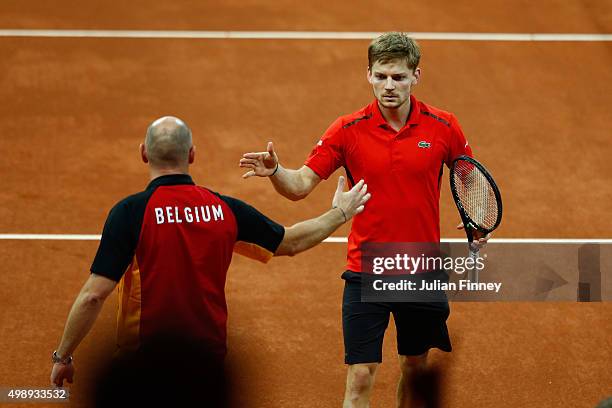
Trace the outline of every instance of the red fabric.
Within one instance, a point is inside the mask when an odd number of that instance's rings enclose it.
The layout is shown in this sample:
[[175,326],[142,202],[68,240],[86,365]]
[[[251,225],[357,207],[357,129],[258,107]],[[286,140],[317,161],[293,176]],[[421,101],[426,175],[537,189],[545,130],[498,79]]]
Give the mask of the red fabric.
[[[217,196],[204,188],[192,185],[170,185],[158,187],[150,199],[146,208],[136,255],[140,268],[141,290],[140,338],[144,339],[175,333],[185,335],[188,339],[205,342],[212,349],[225,354],[227,310],[224,290],[227,270],[231,261],[233,248],[237,235],[237,226],[235,218],[228,205]],[[219,216],[222,211],[223,220]]]
[[405,125],[398,133],[387,124],[378,107],[377,100],[353,114],[340,117],[330,126],[304,163],[325,180],[338,168],[344,166],[355,183],[364,178],[372,195],[364,212],[354,217],[348,245],[347,269],[361,272],[361,256],[360,245],[365,242],[439,242],[440,237],[439,216],[440,176],[443,164],[450,165],[455,157],[465,154],[471,156],[472,152],[454,115],[423,103],[411,96],[411,113]]

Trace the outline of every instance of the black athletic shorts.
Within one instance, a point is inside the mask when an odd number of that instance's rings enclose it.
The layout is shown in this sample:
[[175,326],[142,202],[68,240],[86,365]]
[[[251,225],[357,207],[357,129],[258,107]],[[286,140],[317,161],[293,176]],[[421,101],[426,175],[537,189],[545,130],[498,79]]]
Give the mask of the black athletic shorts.
[[398,354],[409,356],[421,355],[431,348],[438,348],[449,353],[452,349],[446,323],[450,311],[448,302],[399,302],[387,303],[361,302],[361,274],[346,270],[341,276],[345,281],[342,310],[345,351],[345,363],[349,364],[382,362],[382,350],[384,333],[389,323],[390,313],[393,313],[396,326]]

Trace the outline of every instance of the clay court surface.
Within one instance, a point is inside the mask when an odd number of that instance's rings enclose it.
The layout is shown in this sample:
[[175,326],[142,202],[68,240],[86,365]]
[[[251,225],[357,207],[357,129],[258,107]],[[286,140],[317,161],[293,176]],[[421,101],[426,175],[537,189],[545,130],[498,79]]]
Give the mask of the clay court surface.
[[[243,152],[263,149],[272,139],[284,166],[298,168],[322,133],[337,116],[351,112],[371,101],[371,91],[365,79],[367,40],[244,40],[51,38],[1,37],[0,175],[0,233],[98,234],[113,203],[145,187],[148,181],[147,168],[139,161],[138,148],[147,125],[159,115],[178,115],[192,127],[198,152],[192,174],[197,183],[247,201],[284,225],[319,214],[329,207],[339,171],[305,200],[293,203],[276,194],[266,179],[243,180],[237,163]],[[422,79],[415,92],[417,98],[456,114],[477,156],[494,173],[504,197],[504,219],[496,238],[611,238],[612,168],[610,134],[612,42],[570,42],[422,41]],[[612,392],[612,305],[608,303],[453,303],[449,323],[454,353],[432,352],[432,361],[444,368],[442,404],[447,407],[591,407]],[[237,368],[234,393],[239,407],[335,407],[341,404],[345,379],[340,313],[346,243],[325,243],[307,253],[262,265],[236,255],[227,278],[230,359]],[[292,2],[232,2],[216,7],[180,0],[167,5],[137,1],[111,9],[103,2],[55,2],[53,7],[34,1],[7,1],[0,4],[0,28],[54,29],[386,31],[612,33],[612,4],[602,1],[489,2],[485,8],[463,0],[450,6],[439,0],[422,5],[384,5],[317,2],[297,5]],[[97,241],[0,240],[0,386],[47,387],[51,352],[57,346],[69,308],[86,277],[97,246]],[[94,365],[113,352],[116,296],[107,301],[97,324],[75,355],[77,371],[70,406],[85,407]],[[393,406],[398,369],[395,352],[395,334],[392,323],[385,340],[384,362],[377,375],[372,402],[377,407]],[[442,237],[463,237],[454,228],[459,219],[447,187],[446,171],[441,201]],[[343,227],[334,236],[346,236],[349,228]]]

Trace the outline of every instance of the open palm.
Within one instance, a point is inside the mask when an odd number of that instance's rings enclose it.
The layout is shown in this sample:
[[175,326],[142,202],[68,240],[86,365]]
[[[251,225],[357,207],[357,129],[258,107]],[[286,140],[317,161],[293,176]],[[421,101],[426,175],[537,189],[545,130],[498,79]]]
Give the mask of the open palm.
[[272,142],[268,142],[267,151],[263,152],[253,152],[245,153],[240,161],[240,167],[251,169],[241,177],[248,178],[254,176],[267,177],[273,174],[277,167],[278,159],[274,151]]

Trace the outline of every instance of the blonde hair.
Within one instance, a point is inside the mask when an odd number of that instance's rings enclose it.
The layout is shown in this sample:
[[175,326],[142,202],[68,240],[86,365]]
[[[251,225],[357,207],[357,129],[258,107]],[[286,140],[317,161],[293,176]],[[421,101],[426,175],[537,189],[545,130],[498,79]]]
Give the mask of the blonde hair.
[[381,35],[372,41],[368,48],[368,66],[370,70],[377,61],[384,63],[397,59],[405,59],[409,68],[413,70],[417,68],[420,60],[420,48],[416,41],[404,33],[396,32],[389,32]]

